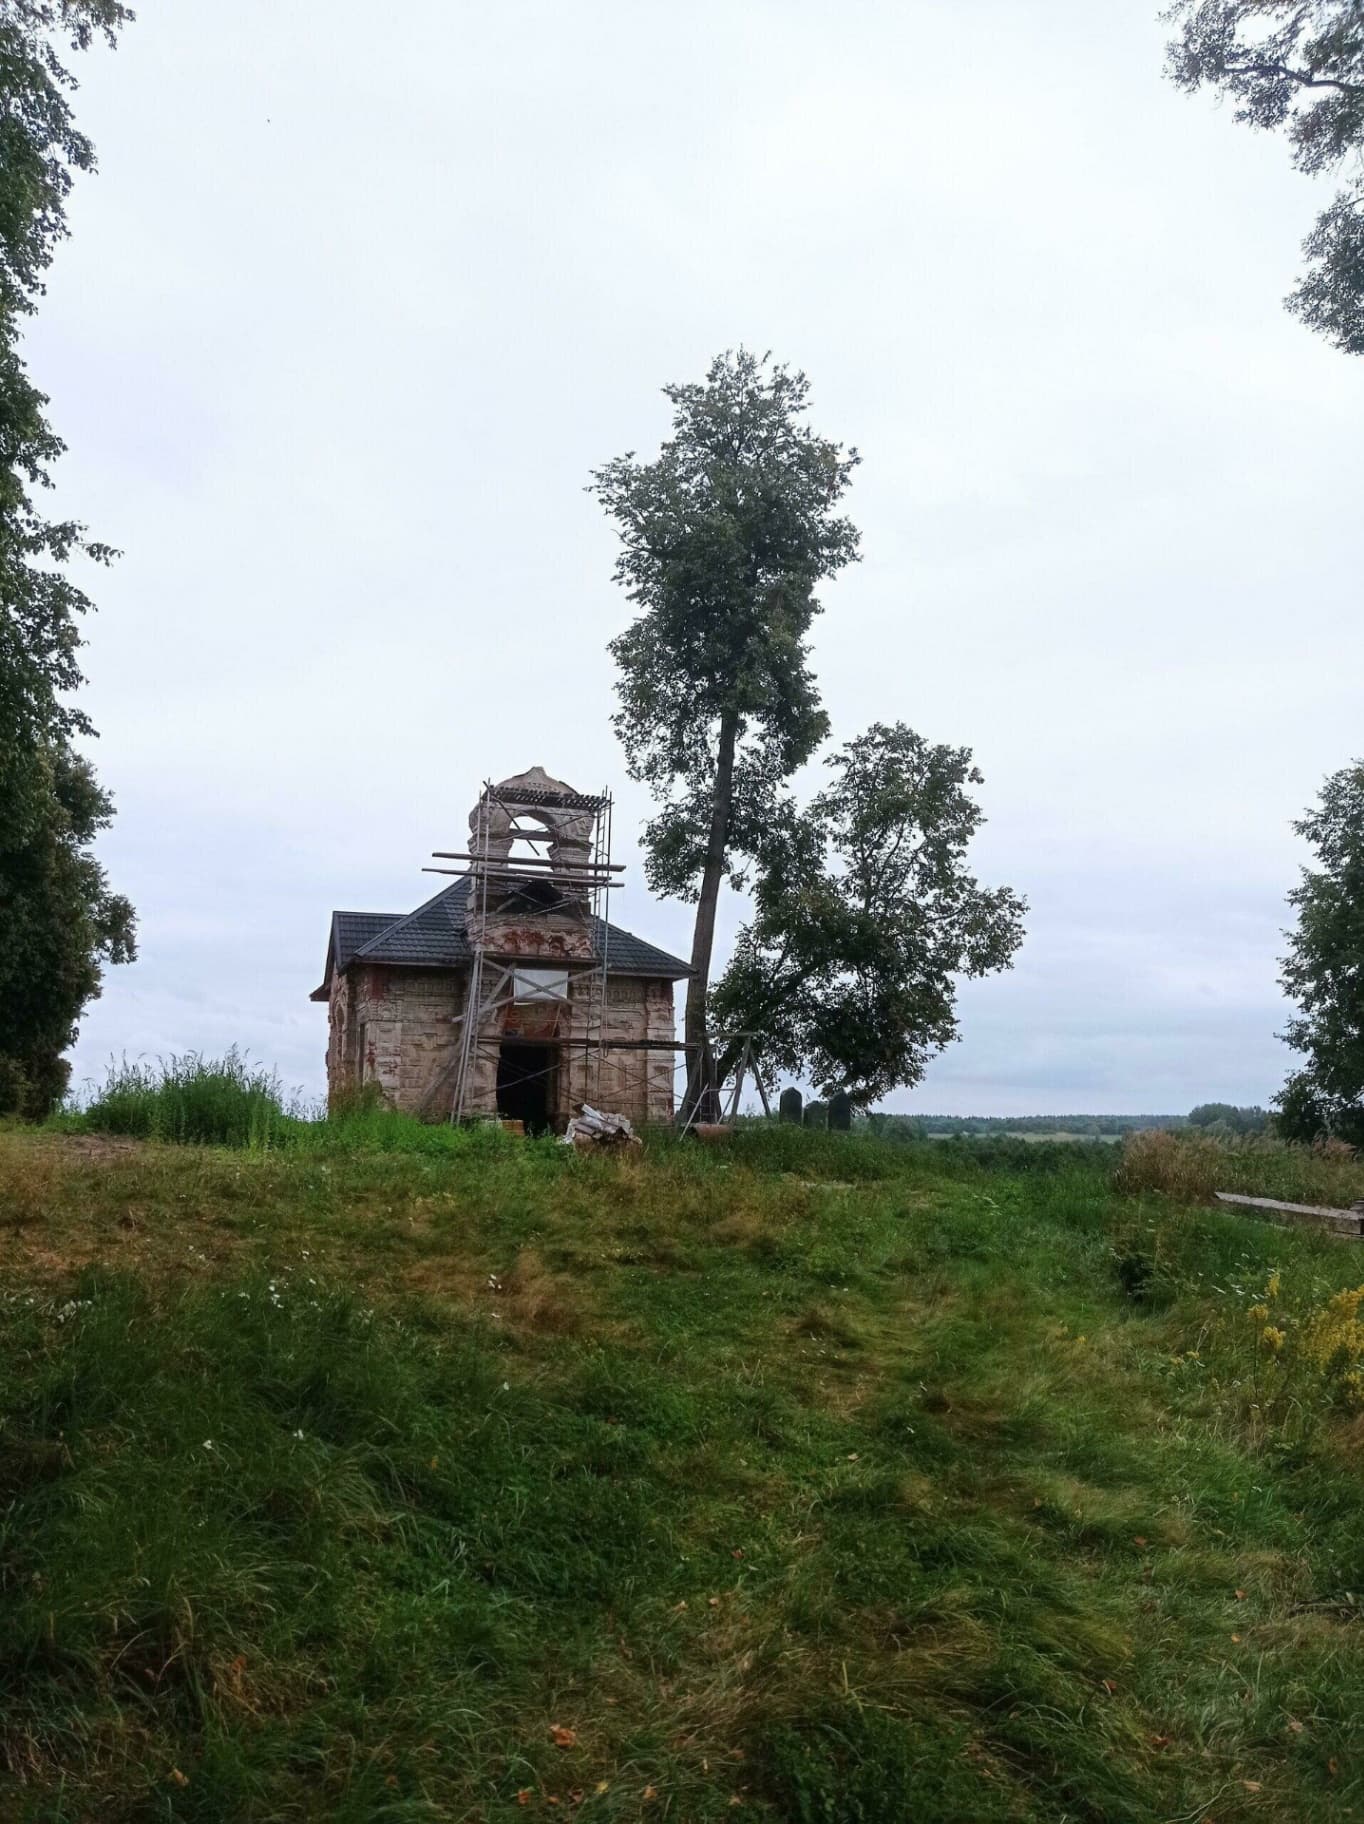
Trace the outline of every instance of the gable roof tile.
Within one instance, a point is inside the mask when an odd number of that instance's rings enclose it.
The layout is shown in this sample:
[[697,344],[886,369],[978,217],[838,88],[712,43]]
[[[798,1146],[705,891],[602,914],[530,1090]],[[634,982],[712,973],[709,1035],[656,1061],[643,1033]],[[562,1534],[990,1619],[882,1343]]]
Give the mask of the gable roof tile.
[[[469,878],[462,875],[408,915],[334,912],[329,965],[342,972],[354,961],[424,968],[460,968],[470,963],[472,955],[465,926],[465,904],[469,889]],[[600,959],[604,950],[610,970],[622,974],[679,980],[692,973],[688,964],[618,926],[593,917],[591,923],[594,955]]]

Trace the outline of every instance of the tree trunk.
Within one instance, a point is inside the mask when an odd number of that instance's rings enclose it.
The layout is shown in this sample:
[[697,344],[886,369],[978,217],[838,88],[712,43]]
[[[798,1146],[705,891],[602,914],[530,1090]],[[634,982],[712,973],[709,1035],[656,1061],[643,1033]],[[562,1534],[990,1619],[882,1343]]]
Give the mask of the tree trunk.
[[684,1029],[688,1065],[687,1088],[682,1111],[685,1122],[694,1116],[708,1121],[718,1118],[718,1082],[709,1041],[706,1008],[719,888],[723,875],[731,807],[738,714],[728,710],[721,718],[710,827],[697,909],[691,958],[692,973],[688,984]]

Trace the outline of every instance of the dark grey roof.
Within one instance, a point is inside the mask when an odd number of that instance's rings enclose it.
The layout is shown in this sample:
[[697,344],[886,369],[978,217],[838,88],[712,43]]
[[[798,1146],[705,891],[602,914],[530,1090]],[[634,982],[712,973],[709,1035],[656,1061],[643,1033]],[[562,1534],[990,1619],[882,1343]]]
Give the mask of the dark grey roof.
[[[344,970],[352,960],[414,967],[455,968],[467,965],[472,955],[467,938],[464,907],[469,887],[468,877],[462,875],[409,915],[333,913],[331,965]],[[593,953],[600,959],[604,949],[611,972],[678,980],[692,973],[688,964],[617,926],[596,918],[592,919]]]
[[400,920],[403,915],[388,913],[381,914],[346,911],[335,911],[333,915],[332,938],[335,966],[343,970],[355,952],[365,946],[387,926]]

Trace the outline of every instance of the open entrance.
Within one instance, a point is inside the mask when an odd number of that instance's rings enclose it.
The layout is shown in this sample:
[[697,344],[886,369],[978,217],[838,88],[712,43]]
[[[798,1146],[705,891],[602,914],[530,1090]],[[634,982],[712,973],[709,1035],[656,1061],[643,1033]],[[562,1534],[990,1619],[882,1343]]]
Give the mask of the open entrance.
[[504,1118],[522,1121],[528,1134],[542,1133],[551,1127],[557,1048],[553,1046],[505,1042],[500,1047],[497,1082],[497,1110]]

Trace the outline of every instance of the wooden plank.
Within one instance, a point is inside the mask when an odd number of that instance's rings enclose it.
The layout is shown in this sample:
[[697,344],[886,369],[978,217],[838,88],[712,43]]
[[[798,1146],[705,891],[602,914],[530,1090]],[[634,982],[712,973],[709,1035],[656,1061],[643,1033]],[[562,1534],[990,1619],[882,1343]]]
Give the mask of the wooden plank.
[[[508,855],[504,857],[488,853],[465,851],[432,851],[433,857],[439,859],[458,859],[478,862],[497,867],[555,868],[557,864],[549,857]],[[569,864],[570,870],[599,872],[626,872],[626,864],[598,863],[589,861]]]
[[1276,1220],[1290,1219],[1325,1228],[1344,1236],[1359,1238],[1364,1235],[1364,1213],[1359,1210],[1291,1203],[1280,1200],[1219,1191],[1214,1193],[1219,1203],[1261,1211]]

